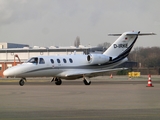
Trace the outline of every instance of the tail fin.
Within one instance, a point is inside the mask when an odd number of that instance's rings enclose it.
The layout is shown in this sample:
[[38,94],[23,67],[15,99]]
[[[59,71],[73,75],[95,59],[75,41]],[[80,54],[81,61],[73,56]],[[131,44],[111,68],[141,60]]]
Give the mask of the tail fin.
[[137,39],[139,35],[155,35],[154,33],[143,33],[141,34],[139,30],[138,32],[126,32],[122,34],[108,34],[111,36],[120,36],[107,50],[102,54],[104,54],[108,56],[111,56],[113,58],[120,56],[127,57],[133,46]]

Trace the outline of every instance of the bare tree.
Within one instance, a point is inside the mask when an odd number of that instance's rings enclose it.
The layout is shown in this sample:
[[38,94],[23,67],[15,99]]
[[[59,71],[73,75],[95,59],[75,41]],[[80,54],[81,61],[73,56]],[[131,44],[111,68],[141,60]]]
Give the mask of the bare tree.
[[81,37],[77,36],[74,43],[74,46],[78,48],[80,44],[80,38]]

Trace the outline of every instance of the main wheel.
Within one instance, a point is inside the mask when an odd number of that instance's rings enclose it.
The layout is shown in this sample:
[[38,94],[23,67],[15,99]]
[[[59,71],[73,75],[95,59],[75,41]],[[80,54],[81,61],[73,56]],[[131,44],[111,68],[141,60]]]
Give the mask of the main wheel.
[[25,82],[22,78],[19,82],[19,85],[22,86],[26,83]]
[[85,85],[90,85],[91,83],[91,81],[87,81],[85,78],[83,81]]
[[61,79],[60,78],[56,78],[55,81],[56,86],[57,85],[61,85],[62,83]]

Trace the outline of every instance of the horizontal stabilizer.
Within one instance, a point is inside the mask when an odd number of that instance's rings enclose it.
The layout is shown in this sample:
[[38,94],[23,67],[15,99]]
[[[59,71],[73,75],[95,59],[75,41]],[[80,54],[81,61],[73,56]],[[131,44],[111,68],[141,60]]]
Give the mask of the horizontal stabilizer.
[[[148,35],[156,35],[156,34],[151,32],[149,33],[140,33],[140,31],[138,32],[127,32],[123,34],[127,35],[137,35],[138,33],[139,36]],[[114,34],[108,34],[108,36],[121,36],[122,34],[116,34],[112,33]]]
[[152,33],[142,33],[138,34],[141,36],[146,35],[155,35],[157,34],[150,32]]
[[121,36],[123,34],[108,34],[108,36]]

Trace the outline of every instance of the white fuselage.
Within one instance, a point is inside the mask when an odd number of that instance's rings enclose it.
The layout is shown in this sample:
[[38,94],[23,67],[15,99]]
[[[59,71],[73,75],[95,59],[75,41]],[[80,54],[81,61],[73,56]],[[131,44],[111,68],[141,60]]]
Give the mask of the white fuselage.
[[[6,70],[5,70],[3,74],[8,77],[60,77],[65,79],[66,78],[67,80],[67,76],[65,73],[67,70],[67,74],[71,72],[78,71],[81,73],[85,71],[95,71],[109,69],[113,68],[118,65],[126,61],[127,60],[126,58],[119,61],[115,63],[109,64],[111,61],[109,61],[109,57],[102,54],[98,55],[99,54],[86,55],[82,55],[78,54],[76,55],[70,55],[52,56],[38,56],[38,58],[39,62],[37,63],[26,62],[10,68]],[[40,58],[44,59],[44,63],[40,63]],[[76,75],[76,77],[84,77],[81,75]],[[104,60],[104,61],[102,60],[103,58]],[[87,57],[89,56],[90,58]]]

